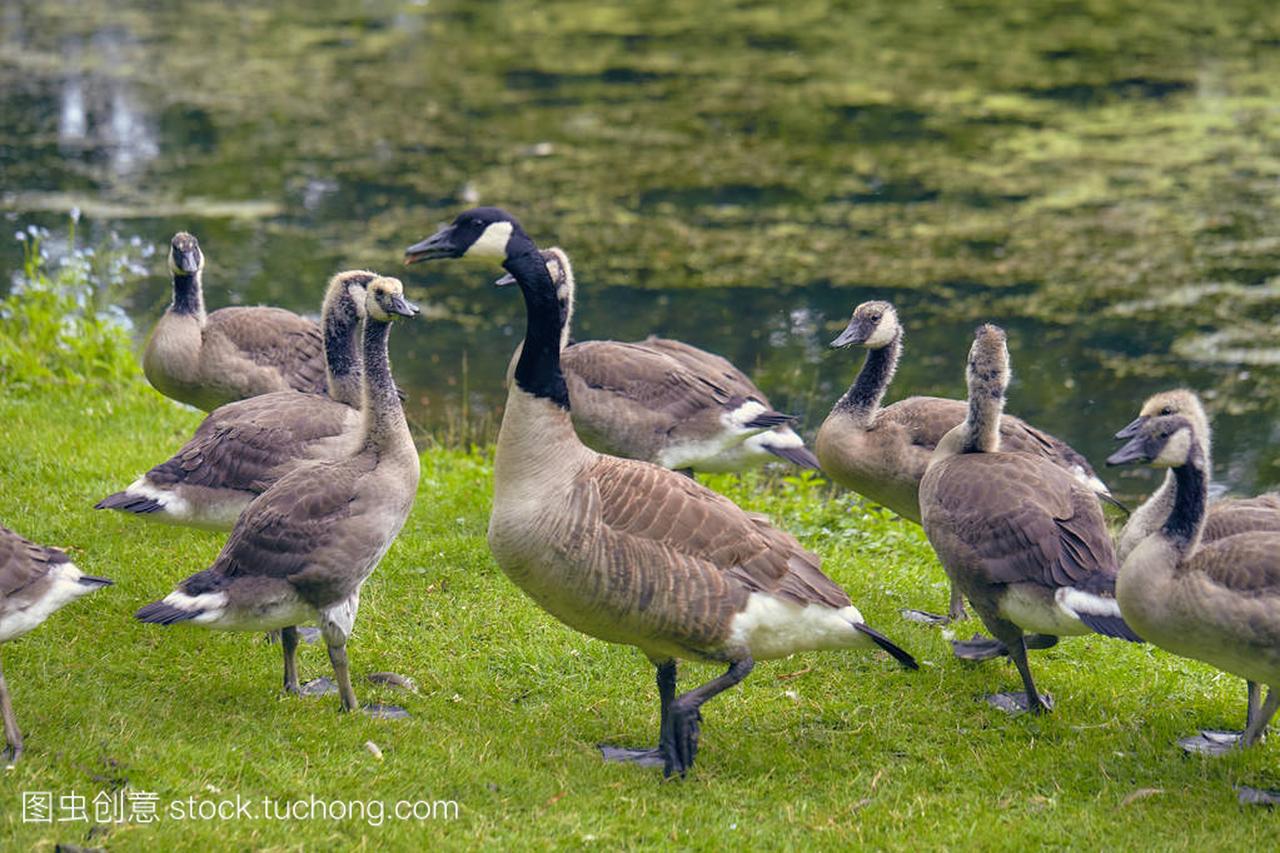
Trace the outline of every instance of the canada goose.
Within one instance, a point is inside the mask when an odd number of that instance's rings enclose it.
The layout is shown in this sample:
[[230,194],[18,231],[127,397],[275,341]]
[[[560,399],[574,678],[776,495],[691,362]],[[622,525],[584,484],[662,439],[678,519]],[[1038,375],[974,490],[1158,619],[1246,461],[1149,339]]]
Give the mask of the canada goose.
[[[702,704],[747,676],[756,661],[813,649],[880,646],[908,668],[917,666],[911,656],[866,625],[844,591],[821,572],[819,558],[801,548],[795,538],[688,478],[647,462],[603,455],[585,446],[572,428],[570,395],[560,368],[561,320],[555,284],[534,242],[511,215],[497,208],[478,208],[461,213],[451,225],[406,250],[405,262],[464,257],[497,260],[516,278],[527,308],[527,333],[508,396],[495,453],[493,509],[487,538],[497,563],[510,578],[545,609],[572,628],[603,640],[637,646],[656,667],[662,720],[658,749],[630,750],[602,747],[605,758],[663,766],[665,775],[686,773],[695,761]],[[728,663],[724,675],[676,697],[676,658]]]
[[[1246,729],[1237,741],[1242,746],[1256,744],[1280,705],[1280,532],[1251,530],[1202,545],[1209,481],[1208,442],[1198,434],[1193,419],[1180,415],[1159,415],[1145,419],[1133,429],[1129,441],[1106,461],[1114,465],[1142,462],[1171,469],[1174,477],[1173,501],[1161,526],[1134,548],[1122,565],[1115,594],[1125,619],[1148,640],[1176,654],[1201,660],[1258,684],[1268,685],[1268,696],[1258,711],[1248,708]],[[1193,747],[1194,751],[1214,753],[1232,745],[1228,738],[1216,749],[1204,743]]]
[[[1257,530],[1280,532],[1280,494],[1269,493],[1249,498],[1225,498],[1209,503],[1200,542],[1205,544],[1239,533]],[[1181,414],[1190,421],[1201,444],[1206,467],[1211,459],[1211,427],[1199,397],[1189,389],[1176,389],[1154,394],[1145,401],[1137,418],[1116,434],[1117,439],[1128,439],[1138,434],[1142,424],[1155,417]],[[1176,479],[1173,470],[1169,468],[1160,487],[1130,516],[1118,539],[1117,556],[1123,562],[1142,540],[1159,529],[1172,509],[1176,490]]]
[[1035,689],[1027,660],[1024,630],[1048,638],[1095,631],[1135,641],[1139,638],[1124,624],[1113,596],[1117,568],[1114,551],[1096,495],[1063,467],[1041,456],[1001,450],[1000,420],[1010,375],[1005,333],[997,326],[985,325],[977,330],[967,365],[968,411],[964,420],[941,438],[920,483],[920,506],[924,531],[951,579],[967,597],[990,632],[1004,645],[1022,677],[1025,694],[998,694],[991,702],[1007,710],[1017,707],[1039,714],[1052,706]]
[[326,383],[322,332],[317,324],[286,310],[272,307],[226,307],[206,315],[202,291],[203,254],[194,235],[181,231],[172,238],[168,260],[174,287],[173,301],[151,332],[143,356],[144,373],[154,388],[166,396],[208,411],[230,402],[270,392],[290,389],[311,393],[325,393]]
[[[713,472],[745,470],[777,457],[799,466],[818,469],[817,459],[804,445],[803,439],[787,424],[795,418],[776,412],[756,385],[726,359],[679,341],[652,336],[640,342],[597,341],[571,342],[570,334],[576,291],[575,277],[565,251],[555,247],[541,251],[556,287],[563,320],[561,367],[569,391],[573,424],[586,445],[600,452],[653,462],[667,468]],[[497,280],[498,287],[516,283],[510,273]],[[517,349],[508,372],[509,378],[519,355]]]
[[327,286],[322,312],[329,395],[304,393],[292,390],[274,392],[222,405],[209,414],[197,429],[193,437],[169,459],[151,469],[123,491],[108,496],[94,506],[98,509],[112,509],[159,521],[229,531],[248,503],[296,465],[308,460],[346,456],[359,438],[361,427],[361,357],[358,331],[365,307],[365,288],[378,274],[359,270],[336,274]]
[[[36,627],[61,607],[80,597],[112,583],[109,579],[83,574],[62,550],[36,544],[0,525],[0,644],[18,637]],[[10,765],[17,762],[23,751],[23,739],[15,717],[4,675],[0,670],[0,703],[7,746],[4,756]]]
[[186,579],[167,598],[144,606],[135,615],[140,621],[167,625],[185,621],[220,630],[282,630],[285,690],[300,693],[295,658],[298,622],[316,621],[328,646],[343,710],[354,710],[356,702],[349,675],[345,645],[354,624],[361,587],[401,529],[412,504],[419,475],[419,461],[390,372],[386,346],[392,319],[416,315],[418,308],[405,301],[399,280],[379,277],[368,283],[363,336],[364,394],[360,442],[346,458],[310,462],[293,469],[252,502],[241,515],[213,566]]
[[[834,481],[886,507],[905,518],[920,524],[919,487],[933,451],[944,434],[966,419],[966,402],[929,396],[913,396],[881,408],[881,403],[896,371],[902,351],[903,330],[893,304],[876,299],[857,306],[845,330],[830,343],[834,349],[860,345],[868,351],[863,365],[849,389],[837,402],[817,433],[815,450],[824,472]],[[1068,470],[1093,491],[1107,498],[1111,495],[1085,458],[1064,442],[1014,416],[1001,415],[999,439],[1000,451],[1030,453]],[[953,583],[948,618],[961,620],[965,614],[962,597]],[[921,614],[928,621],[944,621],[925,614]]]

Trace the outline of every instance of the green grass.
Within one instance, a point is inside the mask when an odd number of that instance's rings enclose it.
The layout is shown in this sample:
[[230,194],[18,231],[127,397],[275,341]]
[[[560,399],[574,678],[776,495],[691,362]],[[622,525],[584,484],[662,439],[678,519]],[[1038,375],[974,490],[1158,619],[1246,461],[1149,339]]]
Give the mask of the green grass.
[[[421,847],[428,839],[451,846],[619,847],[766,848],[817,845],[1137,848],[1274,847],[1275,815],[1236,804],[1233,785],[1280,786],[1274,744],[1218,760],[1183,757],[1172,741],[1199,726],[1240,727],[1244,684],[1193,662],[1099,637],[1072,638],[1032,659],[1041,688],[1054,694],[1059,709],[1046,719],[1009,718],[980,701],[985,692],[1018,686],[1008,663],[969,665],[953,660],[941,630],[900,621],[899,607],[943,608],[947,587],[920,530],[807,477],[715,477],[707,481],[746,507],[768,513],[824,557],[826,570],[848,589],[868,620],[918,656],[922,670],[905,673],[883,654],[826,653],[761,664],[747,681],[706,706],[699,762],[687,780],[663,783],[657,771],[602,763],[596,743],[647,744],[656,738],[657,708],[652,669],[636,651],[590,640],[556,623],[509,583],[492,562],[484,540],[492,471],[486,453],[434,448],[424,453],[420,495],[403,533],[366,586],[350,653],[360,699],[404,704],[413,718],[390,722],[339,714],[337,699],[288,699],[280,691],[280,653],[260,636],[137,624],[130,614],[215,558],[224,537],[91,510],[92,504],[177,448],[201,417],[151,392],[135,370],[99,384],[22,383],[23,393],[0,395],[0,520],[38,541],[68,548],[84,571],[113,577],[117,585],[61,610],[39,629],[3,648],[4,666],[27,742],[27,755],[0,782],[0,833],[15,848],[51,849],[57,843],[117,849]],[[191,798],[213,802],[240,796],[261,810],[264,800],[456,801],[456,820],[176,820],[168,809]],[[164,817],[156,824],[23,823],[22,792],[84,796],[91,819],[93,796],[120,791],[156,794]],[[365,674],[386,669],[414,677],[421,691],[412,696],[366,682]],[[330,671],[323,649],[305,645],[300,656],[304,679]],[[716,673],[706,665],[682,667],[684,688]]]

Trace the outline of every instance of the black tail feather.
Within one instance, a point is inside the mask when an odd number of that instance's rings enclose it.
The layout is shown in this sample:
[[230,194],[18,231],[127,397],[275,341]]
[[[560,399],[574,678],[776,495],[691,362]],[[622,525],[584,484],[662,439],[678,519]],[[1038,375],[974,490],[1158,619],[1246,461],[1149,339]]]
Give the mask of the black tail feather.
[[762,413],[744,424],[748,428],[768,428],[789,423],[796,420],[796,416],[790,415],[775,411],[771,410]]
[[192,619],[200,615],[203,611],[184,610],[168,604],[163,601],[157,601],[144,606],[135,613],[135,618],[141,622],[168,625]]
[[104,577],[87,575],[83,575],[77,580],[80,585],[99,587],[113,585],[114,581]]
[[119,492],[108,496],[95,504],[95,509],[110,509],[140,514],[152,513],[163,510],[163,504],[151,498],[124,492]]
[[1085,625],[1097,633],[1107,636],[1133,642],[1146,642],[1120,616],[1095,614],[1082,611],[1074,611],[1077,618]]
[[765,444],[764,449],[784,460],[802,468],[821,471],[820,463],[816,456],[806,447],[777,447]]
[[1132,515],[1132,510],[1122,502],[1108,493],[1098,493],[1098,496],[1101,501],[1108,503],[1117,508],[1126,516]]
[[882,634],[863,623],[855,623],[855,628],[865,634],[884,650],[894,657],[905,669],[916,670],[920,667],[913,656],[895,644]]

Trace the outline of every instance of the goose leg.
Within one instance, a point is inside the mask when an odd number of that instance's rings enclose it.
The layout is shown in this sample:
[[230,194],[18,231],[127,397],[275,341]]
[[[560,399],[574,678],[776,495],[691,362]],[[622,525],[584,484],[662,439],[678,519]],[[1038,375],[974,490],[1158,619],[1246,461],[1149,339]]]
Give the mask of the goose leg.
[[1035,687],[1029,667],[1026,652],[1026,642],[1020,634],[1016,637],[1010,636],[1005,642],[1009,655],[1017,668],[1024,684],[1024,693],[1000,693],[988,697],[988,702],[1001,710],[1011,713],[1027,711],[1033,714],[1041,714],[1052,710],[1052,700],[1048,695],[1039,694]]
[[355,694],[350,679],[348,660],[345,645],[335,645],[331,644],[328,648],[329,655],[334,672],[343,711],[353,711],[357,706]]
[[[1250,745],[1244,741],[1260,713],[1261,686],[1255,682],[1247,681],[1247,695],[1246,726],[1244,731],[1202,730],[1196,734],[1179,739],[1178,744],[1186,752],[1205,755],[1218,756],[1228,754],[1235,748]],[[1258,732],[1259,737],[1266,728],[1265,721]]]
[[1259,711],[1250,722],[1241,739],[1241,746],[1246,747],[1255,744],[1261,737],[1270,721],[1280,707],[1280,690],[1272,685],[1268,691],[1266,699]]
[[7,684],[4,678],[2,669],[0,669],[0,712],[3,716],[3,725],[7,746],[4,752],[4,757],[7,764],[11,766],[17,763],[24,750],[23,741],[12,706]]
[[299,641],[296,627],[290,626],[281,630],[280,634],[284,665],[284,690],[291,695],[300,695],[300,689],[296,661],[296,651]]
[[683,777],[692,766],[697,752],[700,729],[700,707],[707,701],[727,689],[741,682],[754,668],[754,660],[748,655],[741,659],[733,661],[725,673],[701,686],[683,694],[673,701],[660,739],[659,748],[664,758],[664,777],[668,778],[674,773],[678,773]]
[[[656,663],[656,680],[660,698],[660,733],[667,730],[670,707],[675,697],[678,670],[674,659]],[[639,748],[617,747],[599,743],[599,748],[605,761],[634,763],[643,766],[659,767],[665,764],[660,748],[643,749]]]
[[949,621],[960,621],[966,618],[967,614],[964,604],[964,597],[958,585],[952,582],[950,592],[950,598],[948,614]]

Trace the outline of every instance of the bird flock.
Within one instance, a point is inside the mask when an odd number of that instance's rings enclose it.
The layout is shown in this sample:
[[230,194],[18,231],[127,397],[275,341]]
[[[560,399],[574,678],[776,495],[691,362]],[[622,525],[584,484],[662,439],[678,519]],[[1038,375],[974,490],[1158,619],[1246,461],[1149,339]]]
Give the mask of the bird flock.
[[[1005,332],[990,323],[977,328],[965,367],[967,400],[915,396],[882,405],[903,353],[904,326],[889,301],[863,302],[831,346],[867,350],[862,367],[817,432],[813,449],[747,376],[723,358],[676,340],[574,341],[570,332],[577,287],[567,253],[540,248],[514,217],[500,208],[474,208],[404,252],[404,264],[462,259],[502,268],[497,286],[519,288],[527,311],[526,333],[507,370],[508,396],[495,448],[489,546],[501,571],[545,610],[582,634],[638,648],[654,666],[661,719],[655,746],[600,745],[604,759],[662,768],[664,776],[686,775],[697,757],[703,704],[748,677],[756,662],[805,651],[855,648],[886,653],[906,670],[918,668],[914,656],[867,622],[849,597],[794,536],[697,482],[694,471],[739,471],[772,459],[810,469],[922,526],[952,585],[948,615],[903,611],[912,620],[941,624],[964,617],[966,599],[992,636],[953,641],[955,655],[972,661],[1007,656],[1019,672],[1023,689],[987,697],[1009,713],[1049,711],[1053,701],[1035,686],[1026,652],[1055,645],[1062,636],[1092,633],[1161,647],[1247,679],[1248,702],[1243,732],[1201,732],[1180,741],[1185,750],[1216,754],[1257,743],[1280,704],[1280,494],[1210,501],[1211,436],[1208,418],[1194,391],[1177,389],[1152,396],[1116,437],[1124,442],[1107,464],[1145,464],[1168,470],[1163,485],[1112,534],[1102,504],[1116,502],[1089,462],[1059,438],[1004,412],[1011,371]],[[397,706],[358,704],[346,653],[364,584],[405,524],[417,491],[420,464],[387,357],[391,326],[419,314],[398,279],[363,270],[341,272],[327,283],[319,324],[274,307],[237,307],[205,312],[203,293],[204,256],[195,237],[182,231],[169,246],[174,299],[151,333],[142,358],[145,376],[160,393],[209,412],[190,441],[97,507],[162,522],[230,532],[216,560],[134,614],[141,622],[269,633],[281,641],[284,689],[293,694],[337,693],[342,709],[386,717],[408,716]],[[80,573],[65,554],[0,527],[0,643],[26,633],[63,605],[112,582]],[[299,683],[295,650],[310,635],[327,645],[334,677]],[[677,688],[677,660],[719,663],[724,673],[682,693]],[[10,761],[23,752],[21,736],[1,674],[0,701]]]

